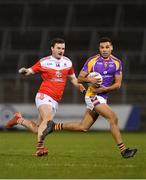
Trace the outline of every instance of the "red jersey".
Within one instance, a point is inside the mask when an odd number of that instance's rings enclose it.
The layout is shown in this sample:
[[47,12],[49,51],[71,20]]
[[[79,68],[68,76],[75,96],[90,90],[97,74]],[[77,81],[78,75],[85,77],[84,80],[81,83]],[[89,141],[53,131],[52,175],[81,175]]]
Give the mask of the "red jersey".
[[74,75],[74,69],[72,63],[70,59],[64,56],[60,59],[59,60],[55,58],[52,56],[48,56],[41,59],[35,64],[31,67],[31,70],[35,73],[40,73],[43,80],[39,89],[38,92],[46,94],[52,97],[54,100],[59,101],[61,100],[64,90],[66,84],[67,76],[70,75]]

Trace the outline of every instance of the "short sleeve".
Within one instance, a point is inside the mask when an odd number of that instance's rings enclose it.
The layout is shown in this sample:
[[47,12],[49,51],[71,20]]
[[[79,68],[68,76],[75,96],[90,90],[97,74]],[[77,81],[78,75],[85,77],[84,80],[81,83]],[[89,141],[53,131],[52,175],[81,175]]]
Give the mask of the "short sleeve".
[[82,69],[83,71],[88,73],[88,66],[89,60],[86,60],[86,61]]
[[73,75],[74,74],[74,70],[73,66],[72,66],[69,71],[68,74],[69,75]]
[[38,73],[36,72],[41,72],[41,68],[42,70],[41,65],[39,60],[38,62],[31,67],[31,69],[34,71],[32,72]]
[[119,62],[119,66],[115,73],[116,75],[120,75],[122,72],[122,64],[120,60]]

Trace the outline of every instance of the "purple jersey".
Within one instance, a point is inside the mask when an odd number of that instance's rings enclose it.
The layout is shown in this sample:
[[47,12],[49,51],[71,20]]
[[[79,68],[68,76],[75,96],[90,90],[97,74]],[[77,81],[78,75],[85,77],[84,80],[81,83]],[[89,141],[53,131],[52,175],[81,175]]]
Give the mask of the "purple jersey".
[[[98,72],[102,75],[103,79],[102,85],[107,87],[112,85],[115,75],[120,75],[122,71],[122,68],[121,61],[112,55],[110,56],[108,60],[103,59],[99,54],[95,56],[89,58],[84,65],[82,70],[88,73],[93,72]],[[96,94],[92,92],[94,88],[93,86],[89,86],[86,95],[89,96],[93,96]],[[105,98],[107,98],[107,93],[102,93],[97,95],[101,95]]]

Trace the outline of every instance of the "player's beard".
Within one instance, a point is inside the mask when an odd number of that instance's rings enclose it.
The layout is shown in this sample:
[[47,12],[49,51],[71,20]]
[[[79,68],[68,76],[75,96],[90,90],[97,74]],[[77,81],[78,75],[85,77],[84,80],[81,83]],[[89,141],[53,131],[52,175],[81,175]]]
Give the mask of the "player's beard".
[[110,54],[111,53],[102,53],[101,56],[105,59],[109,58]]

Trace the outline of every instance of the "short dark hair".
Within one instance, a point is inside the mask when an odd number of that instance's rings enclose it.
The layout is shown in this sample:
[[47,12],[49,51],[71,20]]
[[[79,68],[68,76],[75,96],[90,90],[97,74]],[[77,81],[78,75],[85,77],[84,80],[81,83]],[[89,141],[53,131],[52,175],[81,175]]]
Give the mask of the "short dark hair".
[[103,37],[99,39],[98,44],[105,42],[111,42],[109,43],[113,44],[112,41],[109,37]]
[[54,47],[56,43],[61,43],[61,44],[65,43],[65,40],[61,38],[55,38],[53,39],[52,39],[51,43],[51,47]]

